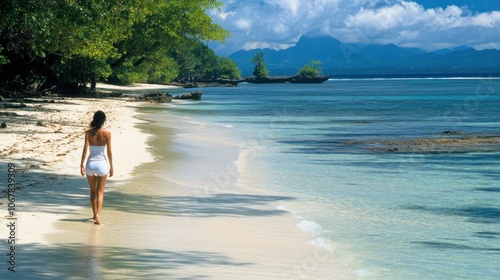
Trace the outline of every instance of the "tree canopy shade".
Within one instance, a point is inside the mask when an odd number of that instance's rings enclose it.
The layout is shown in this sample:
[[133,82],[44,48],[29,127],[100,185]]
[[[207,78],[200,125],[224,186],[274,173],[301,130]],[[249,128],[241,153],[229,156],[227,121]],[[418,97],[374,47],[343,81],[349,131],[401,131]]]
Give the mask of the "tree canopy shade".
[[220,7],[222,2],[215,0],[26,0],[4,0],[0,9],[0,64],[3,64],[0,74],[3,81],[11,81],[6,87],[30,86],[34,84],[47,86],[59,83],[79,83],[85,86],[89,80],[94,87],[97,78],[109,78],[125,83],[138,82],[136,81],[165,83],[177,77],[180,73],[179,60],[175,55],[181,49],[191,45],[197,45],[204,41],[223,41],[231,35],[206,14],[207,10]]
[[265,64],[264,58],[264,54],[261,50],[252,57],[251,61],[254,65],[254,68],[253,75],[258,78],[267,78],[269,75],[268,70]]

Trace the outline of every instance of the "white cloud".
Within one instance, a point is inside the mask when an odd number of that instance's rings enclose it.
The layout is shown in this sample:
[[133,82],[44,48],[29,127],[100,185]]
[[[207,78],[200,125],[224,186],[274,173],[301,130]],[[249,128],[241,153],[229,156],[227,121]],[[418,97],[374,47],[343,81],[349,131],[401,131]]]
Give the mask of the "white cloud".
[[423,8],[419,5],[413,2],[403,2],[399,5],[395,5],[381,8],[374,10],[361,8],[359,12],[353,15],[348,16],[344,23],[347,28],[372,28],[380,30],[387,30],[402,26],[412,25],[419,22],[421,13],[422,15]]
[[224,20],[228,19],[230,17],[235,15],[236,13],[235,11],[232,11],[228,12],[223,12],[216,14],[218,17]]
[[247,42],[243,45],[242,49],[244,50],[261,49],[265,49],[280,50],[288,48],[294,45],[292,44],[280,44],[268,42],[258,41],[256,42]]
[[394,43],[398,45],[418,47],[425,49],[433,49],[447,46],[468,45],[479,48],[483,46],[497,46],[500,41],[500,10],[482,13],[473,13],[466,7],[450,6],[443,8],[426,9],[414,0],[248,0],[244,1],[222,0],[225,5],[220,11],[211,11],[214,20],[232,33],[232,38],[228,39],[226,47],[219,46],[214,49],[220,53],[229,54],[237,49],[267,47],[275,49],[290,47],[304,34],[330,35],[344,42],[357,43]]
[[248,19],[242,18],[244,19],[240,19],[235,22],[235,26],[239,29],[247,31],[252,27],[252,21],[249,19]]
[[496,28],[498,29],[500,25],[500,12],[498,11],[494,11],[490,13],[483,13],[475,16],[471,18],[471,24],[474,26],[482,27],[487,28]]
[[276,33],[285,33],[289,31],[289,29],[285,24],[281,23],[274,25],[273,31]]
[[276,1],[271,0],[266,2],[270,3],[268,4],[273,4],[279,6],[283,11],[288,12],[293,16],[297,16],[299,8],[300,2],[302,1],[298,0],[274,0]]

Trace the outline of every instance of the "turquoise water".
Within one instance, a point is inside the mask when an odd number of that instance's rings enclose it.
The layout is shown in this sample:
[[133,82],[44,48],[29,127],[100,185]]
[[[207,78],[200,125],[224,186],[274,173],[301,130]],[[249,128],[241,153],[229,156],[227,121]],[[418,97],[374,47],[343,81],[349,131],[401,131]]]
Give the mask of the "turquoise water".
[[164,107],[165,118],[194,123],[207,128],[223,127],[225,141],[231,141],[240,146],[239,171],[239,185],[297,198],[279,205],[297,216],[299,228],[314,232],[317,237],[312,243],[335,251],[341,261],[354,268],[359,276],[366,279],[500,279],[500,150],[485,152],[431,153],[374,151],[380,141],[443,137],[445,131],[460,135],[477,135],[500,136],[500,79],[458,79],[399,79],[331,80],[323,84],[307,85],[286,84],[276,85],[262,85],[242,84],[235,88],[203,88],[203,101],[174,103]]

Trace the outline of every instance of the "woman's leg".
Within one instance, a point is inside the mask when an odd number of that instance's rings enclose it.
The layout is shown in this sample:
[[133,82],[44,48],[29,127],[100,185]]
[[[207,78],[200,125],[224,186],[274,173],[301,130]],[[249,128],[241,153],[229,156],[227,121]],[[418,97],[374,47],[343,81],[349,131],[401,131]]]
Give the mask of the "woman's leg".
[[99,176],[95,177],[97,178],[97,185],[96,189],[97,193],[96,200],[96,207],[95,224],[100,224],[100,213],[103,205],[104,195],[104,190],[106,185],[107,175],[101,177]]
[[97,177],[95,176],[87,176],[88,184],[89,182],[90,194],[90,200],[93,213],[93,217],[94,221],[96,219],[97,209],[97,185]]

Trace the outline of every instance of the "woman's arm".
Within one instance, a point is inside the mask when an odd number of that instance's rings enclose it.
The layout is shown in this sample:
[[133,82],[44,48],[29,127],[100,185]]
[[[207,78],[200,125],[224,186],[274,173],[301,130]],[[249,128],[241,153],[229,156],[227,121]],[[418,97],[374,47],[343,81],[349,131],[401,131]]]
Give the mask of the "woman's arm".
[[113,167],[112,149],[111,142],[111,134],[112,133],[108,132],[107,143],[106,141],[107,149],[107,155],[109,162],[110,166],[109,177],[112,177],[114,172]]
[[88,145],[88,134],[86,130],[85,135],[84,145],[81,159],[80,172],[83,177],[85,174],[85,169],[84,165],[85,159],[87,153]]

